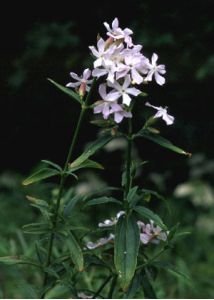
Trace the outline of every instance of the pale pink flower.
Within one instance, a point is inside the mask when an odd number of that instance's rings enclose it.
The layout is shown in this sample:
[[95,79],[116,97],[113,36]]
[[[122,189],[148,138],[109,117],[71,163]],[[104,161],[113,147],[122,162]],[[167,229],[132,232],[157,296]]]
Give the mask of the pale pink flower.
[[114,83],[108,82],[108,86],[114,88],[118,93],[118,98],[122,97],[123,101],[123,104],[125,104],[128,106],[129,106],[131,101],[131,97],[128,95],[138,96],[141,92],[141,91],[133,87],[129,87],[131,83],[131,80],[129,75],[128,74],[125,78],[123,85],[120,85],[116,80]]
[[134,34],[133,33],[132,29],[126,28],[123,30],[119,27],[119,23],[118,18],[115,18],[112,23],[112,29],[107,22],[104,22],[104,26],[105,26],[108,32],[107,33],[108,36],[113,38],[115,40],[124,39],[125,43],[129,46],[127,47],[131,47],[133,46],[132,39],[130,35]]
[[75,82],[68,82],[70,83],[66,84],[66,87],[70,87],[75,88],[81,85],[82,83],[86,85],[86,91],[89,91],[90,87],[89,86],[92,82],[94,80],[89,80],[89,79],[91,75],[91,71],[89,69],[85,69],[82,76],[79,76],[75,73],[74,72],[70,72],[70,76],[75,80],[77,81]]
[[122,63],[118,64],[118,65],[116,76],[117,81],[120,78],[124,77],[130,72],[131,77],[133,82],[139,84],[141,84],[143,81],[143,77],[140,75],[139,70],[140,70],[142,61],[141,56],[137,55],[136,56],[134,55],[129,54],[124,57],[124,63]]
[[102,64],[101,68],[95,68],[92,73],[92,76],[95,77],[99,78],[105,75],[107,75],[107,80],[111,82],[112,83],[114,83],[114,80],[116,69],[115,63],[110,60],[105,61],[105,59]]
[[140,221],[137,222],[140,230],[140,239],[143,244],[147,245],[148,243],[159,244],[161,240],[162,241],[166,241],[167,240],[167,236],[169,232],[165,232],[158,226],[154,226],[154,222],[151,220],[150,219],[150,223],[146,224]]
[[94,68],[100,67],[103,63],[103,61],[111,56],[114,51],[116,47],[117,46],[111,46],[107,49],[105,49],[106,45],[106,41],[105,41],[101,38],[100,38],[97,43],[97,49],[93,46],[89,46],[89,48],[94,56],[97,58],[94,62]]
[[161,118],[165,121],[167,125],[172,125],[174,122],[175,118],[171,115],[170,116],[167,112],[167,107],[164,108],[160,106],[161,107],[157,107],[152,105],[148,102],[146,102],[145,105],[149,107],[151,107],[157,110],[157,112],[154,116],[154,118]]
[[159,74],[166,74],[165,65],[161,64],[162,65],[157,65],[158,54],[153,53],[151,61],[151,63],[148,63],[148,74],[146,78],[144,79],[147,81],[151,81],[154,74],[154,76],[156,81],[159,85],[163,85],[165,82],[165,78]]

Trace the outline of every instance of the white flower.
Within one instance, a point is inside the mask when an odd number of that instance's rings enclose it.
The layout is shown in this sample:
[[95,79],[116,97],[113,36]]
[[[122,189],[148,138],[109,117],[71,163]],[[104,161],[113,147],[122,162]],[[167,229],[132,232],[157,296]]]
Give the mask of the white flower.
[[160,118],[160,117],[165,121],[167,125],[172,125],[174,123],[174,119],[175,119],[173,116],[168,114],[167,111],[167,107],[164,108],[160,106],[161,107],[157,107],[152,105],[148,102],[146,102],[145,105],[149,107],[151,107],[157,110],[157,112],[154,116],[154,118]]
[[115,18],[112,23],[112,29],[107,22],[104,22],[104,26],[105,26],[108,32],[107,33],[108,36],[113,38],[114,40],[123,39],[129,47],[133,46],[132,40],[133,39],[129,36],[133,34],[133,31],[128,28],[125,28],[123,31],[119,26],[119,22],[117,18]]
[[105,245],[110,242],[114,240],[114,236],[115,235],[111,234],[108,236],[110,237],[104,238],[99,239],[96,243],[90,242],[89,241],[86,245],[86,247],[91,250]]
[[98,78],[102,76],[107,75],[107,80],[111,82],[112,83],[114,83],[114,75],[117,69],[116,68],[115,63],[110,60],[104,60],[102,64],[102,68],[95,68],[92,73],[92,76]]
[[85,69],[82,76],[78,76],[76,73],[70,72],[70,76],[75,80],[77,81],[75,82],[71,82],[67,84],[66,83],[66,87],[69,87],[76,88],[80,86],[80,88],[85,89],[87,91],[89,91],[90,87],[89,86],[92,82],[94,80],[89,80],[89,79],[91,75],[91,71],[89,69]]
[[132,113],[125,110],[124,109],[122,105],[115,103],[114,102],[111,106],[110,114],[114,114],[114,119],[116,123],[120,123],[124,118],[132,118]]
[[154,74],[154,76],[156,81],[159,85],[163,85],[165,82],[165,78],[159,74],[166,74],[165,65],[161,64],[162,65],[157,65],[158,54],[153,53],[151,61],[151,63],[148,62],[148,67],[149,71],[147,77],[144,79],[147,81],[151,81]]
[[141,92],[141,91],[133,87],[131,88],[129,87],[131,83],[131,80],[129,75],[128,74],[125,78],[123,85],[121,85],[116,81],[113,83],[109,82],[108,85],[109,86],[115,89],[118,93],[118,98],[121,97],[122,97],[123,101],[123,104],[125,104],[128,106],[129,106],[131,101],[131,96],[130,98],[129,94],[134,96],[138,96]]
[[111,55],[116,47],[117,46],[111,46],[107,49],[105,49],[106,43],[102,38],[100,38],[97,43],[97,49],[93,46],[89,46],[89,48],[92,52],[93,55],[97,58],[94,62],[94,68],[100,67],[103,63],[104,60],[111,56]]
[[120,216],[125,214],[125,212],[123,211],[119,211],[116,216],[116,217],[113,218],[109,220],[110,219],[105,220],[103,223],[99,223],[98,226],[99,227],[109,227],[115,225],[120,217]]
[[118,97],[118,96],[117,92],[114,92],[112,91],[107,94],[106,89],[106,84],[100,84],[99,89],[99,93],[102,98],[103,101],[98,101],[95,103],[96,105],[94,108],[94,112],[95,114],[102,113],[104,119],[108,119],[109,116],[112,111],[113,107],[113,103]]
[[140,74],[139,71],[141,67],[141,61],[142,63],[141,56],[137,55],[136,56],[134,55],[128,54],[130,55],[126,55],[124,59],[124,63],[122,63],[118,64],[117,72],[116,77],[117,81],[120,78],[125,77],[130,71],[131,77],[134,83],[140,84],[143,82],[143,78]]

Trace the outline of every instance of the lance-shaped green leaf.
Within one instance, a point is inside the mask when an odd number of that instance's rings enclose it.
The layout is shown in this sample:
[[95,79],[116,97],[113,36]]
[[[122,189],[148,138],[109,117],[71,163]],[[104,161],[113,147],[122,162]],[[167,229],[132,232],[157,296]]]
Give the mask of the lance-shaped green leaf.
[[48,165],[51,166],[59,171],[62,171],[62,168],[57,164],[51,161],[47,160],[43,160],[40,162],[44,162],[43,163]]
[[67,203],[64,209],[64,213],[63,213],[65,217],[68,217],[73,209],[80,200],[82,200],[82,196],[80,195],[76,195],[72,197],[71,198]]
[[48,81],[49,81],[60,90],[75,100],[79,103],[82,104],[82,101],[79,95],[75,92],[74,92],[70,89],[59,84],[53,80],[49,78],[48,77]]
[[87,168],[100,169],[104,169],[104,167],[100,164],[92,160],[88,159],[86,160],[79,165],[76,165],[75,167],[75,162],[71,164],[70,164],[69,168],[69,172],[73,172],[78,170],[81,169]]
[[126,291],[134,275],[136,269],[140,238],[139,228],[133,216],[128,216],[122,215],[116,225],[115,237],[114,260],[115,266],[120,279],[121,287]]
[[7,265],[23,264],[34,265],[32,266],[40,267],[40,265],[36,263],[33,259],[22,256],[6,256],[4,257],[0,257],[0,265],[1,263]]
[[84,268],[84,260],[82,250],[80,246],[75,238],[71,232],[68,237],[67,242],[70,254],[70,256],[74,264],[79,272],[82,272]]
[[121,205],[121,202],[116,199],[112,197],[102,196],[104,197],[100,197],[95,199],[90,200],[86,203],[84,207],[95,205],[104,204],[111,203],[115,203],[119,205]]
[[155,143],[160,145],[161,146],[170,150],[177,153],[188,156],[191,156],[191,153],[189,153],[171,143],[170,141],[164,138],[159,135],[150,133],[146,130],[140,130],[134,137],[142,136],[143,137]]
[[59,174],[60,174],[60,172],[54,169],[48,168],[44,168],[42,169],[41,169],[31,175],[26,179],[24,180],[22,184],[25,185],[29,185],[33,183],[38,182],[45,179],[55,176]]
[[72,168],[76,168],[79,166],[95,153],[106,145],[113,137],[109,135],[104,135],[102,136],[93,142],[92,142],[87,146],[85,150],[75,161],[71,163],[69,167]]
[[51,227],[49,223],[45,222],[41,222],[39,223],[34,223],[28,224],[23,226],[23,231],[28,234],[42,234],[51,232]]
[[141,206],[135,206],[134,209],[137,213],[143,217],[144,217],[149,220],[153,220],[156,225],[160,226],[163,230],[167,230],[167,228],[165,224],[163,222],[159,216],[149,209],[145,207]]

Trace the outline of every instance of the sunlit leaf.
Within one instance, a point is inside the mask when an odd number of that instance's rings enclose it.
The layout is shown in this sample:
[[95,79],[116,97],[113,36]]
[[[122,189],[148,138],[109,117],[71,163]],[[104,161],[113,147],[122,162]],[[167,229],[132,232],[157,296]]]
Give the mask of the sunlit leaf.
[[78,170],[81,169],[89,168],[98,169],[104,169],[104,167],[100,164],[92,160],[88,159],[86,160],[80,164],[78,165],[74,164],[76,163],[74,161],[73,163],[69,165],[69,171],[73,172]]
[[90,200],[86,203],[84,207],[96,205],[103,204],[111,203],[115,203],[119,205],[121,205],[121,202],[116,199],[112,197],[102,196],[104,197],[100,197],[95,199]]
[[38,171],[31,175],[26,179],[23,181],[23,185],[29,185],[33,183],[38,182],[45,179],[58,175],[60,172],[56,170],[49,168],[45,168],[38,170]]
[[85,150],[75,161],[71,163],[69,167],[71,168],[75,168],[79,166],[84,162],[90,157],[95,154],[95,153],[106,145],[113,137],[109,135],[104,135],[102,136],[93,142],[92,142],[87,146]]
[[53,80],[49,78],[48,77],[48,81],[49,81],[54,85],[60,90],[75,100],[79,103],[82,104],[82,102],[80,96],[75,92],[70,89],[59,84]]
[[177,153],[188,156],[191,156],[191,153],[189,153],[171,143],[170,141],[164,138],[159,135],[150,133],[146,130],[140,130],[137,134],[133,135],[136,137],[140,136],[145,138],[155,143],[160,145],[161,146],[170,150]]

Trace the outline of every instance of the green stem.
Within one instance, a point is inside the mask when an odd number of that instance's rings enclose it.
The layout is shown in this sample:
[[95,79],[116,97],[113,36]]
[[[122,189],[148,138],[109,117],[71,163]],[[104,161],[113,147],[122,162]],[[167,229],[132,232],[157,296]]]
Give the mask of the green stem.
[[[66,178],[66,172],[68,168],[69,161],[70,161],[73,154],[73,151],[78,137],[83,119],[85,115],[85,113],[88,108],[87,106],[92,94],[96,81],[96,79],[93,80],[92,86],[87,96],[85,101],[82,105],[78,120],[71,143],[66,160],[64,166],[59,185],[59,191],[56,203],[56,207],[55,212],[53,218],[53,226],[52,231],[49,242],[48,249],[47,261],[46,262],[45,267],[49,267],[50,266],[53,247],[53,243],[55,234],[54,232],[57,226],[59,210],[65,182]],[[47,284],[48,276],[46,272],[45,274],[43,284],[43,288]],[[43,299],[45,295],[45,291],[42,295]]]
[[112,280],[111,286],[109,291],[108,296],[108,297],[106,298],[111,299],[113,298],[113,294],[116,286],[118,275],[115,275]]
[[127,137],[128,143],[127,147],[126,160],[126,177],[125,194],[125,200],[127,196],[131,187],[131,162],[132,144],[132,122],[131,117],[128,121],[128,133]]
[[110,275],[103,283],[97,291],[92,298],[92,299],[96,299],[96,297],[100,295],[100,293],[105,287],[112,277],[112,275]]

